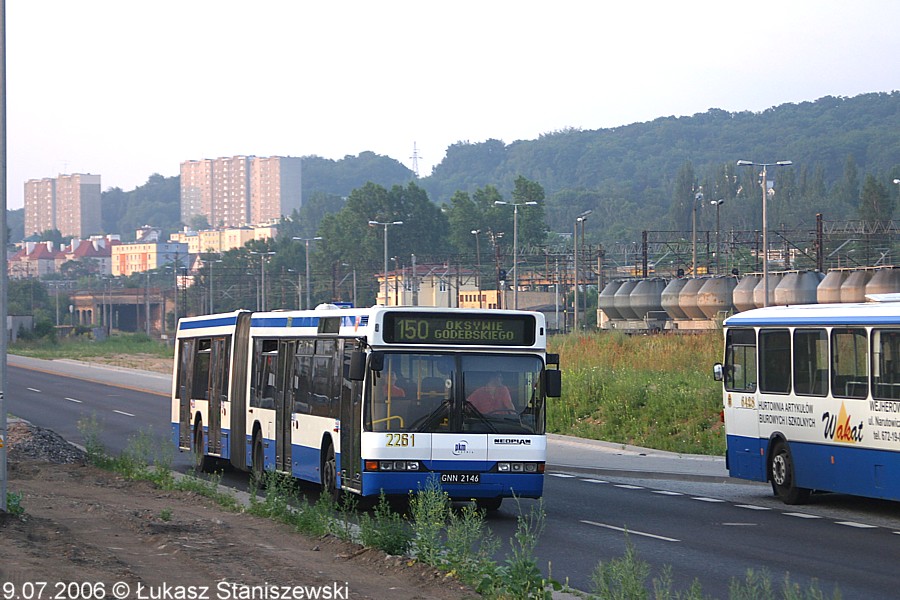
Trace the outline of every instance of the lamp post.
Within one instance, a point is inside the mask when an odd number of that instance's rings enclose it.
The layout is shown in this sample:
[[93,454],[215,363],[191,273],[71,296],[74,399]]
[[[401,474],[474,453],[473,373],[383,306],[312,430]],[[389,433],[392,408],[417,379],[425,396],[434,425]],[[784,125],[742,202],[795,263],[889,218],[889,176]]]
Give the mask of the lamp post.
[[579,281],[578,258],[579,251],[578,242],[578,224],[582,223],[582,244],[583,242],[583,224],[587,217],[593,211],[589,209],[578,215],[575,220],[573,236],[573,259],[574,281],[574,302],[573,327],[574,331],[578,332],[578,321],[579,303],[578,299]]
[[788,166],[792,165],[792,161],[778,161],[774,163],[757,163],[745,160],[737,160],[737,166],[754,166],[763,168],[760,174],[762,194],[762,221],[763,243],[763,266],[764,298],[764,307],[770,306],[768,271],[768,248],[767,221],[767,198],[768,194],[767,183],[767,167],[778,166]]
[[710,203],[716,207],[716,244],[715,248],[716,258],[716,275],[720,275],[720,212],[720,208],[725,199],[719,199],[717,200],[711,200]]
[[260,295],[259,310],[264,311],[266,310],[266,295],[265,272],[265,262],[266,256],[271,256],[277,253],[274,251],[250,251],[250,254],[255,255],[259,255],[261,260],[261,266]]
[[404,225],[403,221],[381,222],[375,220],[371,220],[367,222],[370,227],[383,226],[384,230],[384,282],[385,286],[384,295],[384,302],[387,306],[389,302],[388,264],[388,227],[392,225]]
[[476,244],[477,277],[477,286],[479,302],[479,308],[483,308],[481,281],[481,269],[480,246],[480,237],[481,229],[475,229],[470,232],[475,236]]
[[306,287],[305,291],[306,297],[306,308],[310,309],[311,305],[310,298],[310,291],[311,287],[310,280],[310,270],[309,255],[310,241],[322,240],[322,236],[317,236],[312,238],[295,237],[291,238],[296,241],[301,241],[305,242],[306,279],[305,285]]
[[516,203],[511,203],[499,200],[494,202],[494,206],[513,206],[514,210],[514,237],[513,260],[513,269],[514,277],[513,281],[514,289],[514,309],[518,310],[517,294],[518,296],[518,280],[517,247],[517,218],[519,206],[531,206],[539,204],[535,201],[531,201]]
[[[692,210],[692,277],[697,277],[697,233],[696,229],[697,213],[698,208],[703,199],[703,191],[697,191],[695,195]],[[700,189],[702,190],[702,185]]]

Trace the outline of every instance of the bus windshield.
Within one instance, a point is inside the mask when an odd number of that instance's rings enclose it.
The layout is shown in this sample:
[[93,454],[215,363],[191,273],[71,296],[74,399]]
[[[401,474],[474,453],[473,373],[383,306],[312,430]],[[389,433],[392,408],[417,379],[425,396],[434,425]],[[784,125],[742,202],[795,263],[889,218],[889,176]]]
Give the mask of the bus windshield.
[[523,355],[419,353],[385,353],[381,371],[370,371],[366,393],[365,428],[370,431],[449,433],[463,432],[545,434],[545,396],[543,382],[543,361],[537,355]]

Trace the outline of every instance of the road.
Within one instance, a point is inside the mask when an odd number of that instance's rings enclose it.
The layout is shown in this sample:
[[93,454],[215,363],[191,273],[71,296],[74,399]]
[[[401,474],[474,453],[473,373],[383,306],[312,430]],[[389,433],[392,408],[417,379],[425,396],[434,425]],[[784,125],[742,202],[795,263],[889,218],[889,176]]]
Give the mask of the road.
[[[555,579],[582,590],[592,589],[590,575],[599,562],[623,557],[627,539],[657,577],[663,565],[671,565],[676,590],[683,591],[697,578],[707,596],[726,599],[731,578],[743,579],[747,569],[767,570],[777,586],[786,573],[804,588],[815,578],[829,597],[836,585],[844,598],[896,597],[896,565],[900,555],[900,515],[897,504],[830,494],[814,495],[810,505],[789,508],[773,498],[767,486],[729,480],[720,459],[677,455],[551,435],[543,505],[547,518],[536,552],[541,566]],[[122,450],[129,436],[150,427],[168,439],[169,423],[168,378],[66,363],[30,363],[27,370],[19,357],[10,357],[8,406],[10,413],[54,430],[72,441],[84,442],[76,422],[92,415],[102,424],[101,439],[110,450]],[[525,514],[537,501],[521,501],[521,507],[507,500],[502,510],[490,516],[487,524],[504,545],[513,536],[520,508]],[[188,456],[179,454],[176,468],[188,468]]]

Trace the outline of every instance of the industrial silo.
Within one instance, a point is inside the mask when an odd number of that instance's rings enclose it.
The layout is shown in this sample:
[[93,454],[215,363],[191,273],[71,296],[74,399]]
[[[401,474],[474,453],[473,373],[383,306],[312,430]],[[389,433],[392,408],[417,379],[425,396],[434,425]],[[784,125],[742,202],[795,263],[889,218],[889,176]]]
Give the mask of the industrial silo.
[[698,308],[698,293],[709,278],[695,278],[689,280],[682,289],[679,295],[679,306],[689,319],[694,320],[706,320],[706,315]]
[[661,278],[652,278],[639,281],[632,291],[630,297],[630,307],[635,313],[638,319],[644,320],[650,313],[658,313],[652,318],[659,318],[663,310],[661,302],[661,296],[663,291],[666,287],[666,281]]
[[761,281],[761,277],[757,275],[744,275],[740,280],[734,289],[732,295],[733,303],[735,310],[740,312],[750,310],[756,308],[753,297],[753,294],[757,284]]
[[622,285],[622,280],[612,280],[605,286],[598,296],[598,306],[610,320],[621,320],[622,316],[615,307],[614,302],[614,297],[616,292]]
[[817,289],[821,279],[819,273],[812,271],[804,271],[802,272],[790,272],[785,274],[775,289],[774,296],[774,303],[781,306],[803,304],[817,304]]
[[631,307],[631,301],[630,296],[632,291],[636,286],[639,280],[625,280],[614,295],[614,307],[624,320],[636,320],[637,316]]
[[826,274],[824,278],[817,287],[817,302],[821,304],[841,302],[841,287],[847,276],[847,272],[842,270],[831,270]]
[[683,312],[679,306],[679,296],[681,291],[689,280],[685,278],[677,278],[671,280],[661,293],[661,305],[671,319],[682,320],[688,319],[688,316]]
[[730,276],[709,277],[697,293],[697,308],[709,319],[717,319],[734,311],[733,292],[737,284],[737,278]]
[[862,270],[851,271],[841,286],[841,303],[856,302],[865,302],[866,285],[871,277],[871,271]]
[[[753,301],[756,308],[761,308],[767,305],[765,301],[766,293],[766,287],[761,275],[760,279],[753,291]],[[768,272],[768,305],[774,305],[774,291],[782,279],[782,273],[774,273]]]
[[865,294],[881,294],[900,293],[900,270],[892,268],[883,268],[875,271],[871,278],[865,287]]

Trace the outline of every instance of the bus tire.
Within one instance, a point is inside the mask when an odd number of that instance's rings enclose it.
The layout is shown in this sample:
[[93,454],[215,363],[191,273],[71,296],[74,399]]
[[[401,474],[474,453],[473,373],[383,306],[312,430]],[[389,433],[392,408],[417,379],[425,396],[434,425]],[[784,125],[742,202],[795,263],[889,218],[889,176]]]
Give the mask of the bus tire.
[[199,419],[195,422],[192,447],[192,463],[195,470],[202,472],[209,472],[212,467],[213,460],[204,454],[203,441],[203,432],[202,423]]
[[790,505],[803,504],[807,502],[810,496],[810,489],[796,487],[794,467],[790,450],[786,442],[779,441],[774,446],[770,455],[769,471],[773,493],[786,504]]
[[475,499],[475,504],[478,509],[483,510],[490,512],[497,511],[501,506],[503,498],[498,497],[496,498],[483,498]]
[[326,494],[336,501],[338,500],[340,495],[337,487],[336,458],[333,445],[327,442],[323,457],[321,468],[321,481],[322,493]]
[[264,456],[262,438],[260,430],[256,429],[252,437],[251,456],[251,475],[255,483],[259,487],[263,487],[265,471]]

